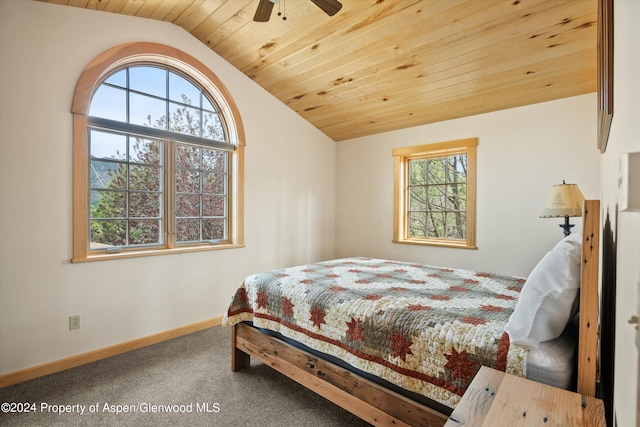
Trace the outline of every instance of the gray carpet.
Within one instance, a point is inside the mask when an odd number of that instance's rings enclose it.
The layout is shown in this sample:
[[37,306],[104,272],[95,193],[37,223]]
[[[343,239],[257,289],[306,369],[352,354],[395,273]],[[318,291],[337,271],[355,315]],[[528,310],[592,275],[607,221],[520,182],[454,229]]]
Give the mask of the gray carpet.
[[[244,426],[367,426],[370,425],[268,367],[253,361],[251,368],[235,373],[230,371],[230,328],[216,327],[55,374],[0,389],[0,402],[14,403],[13,410],[25,403],[36,412],[22,413],[0,413],[0,425],[7,426]],[[62,408],[76,413],[56,413]],[[165,412],[168,408],[180,412]],[[130,409],[138,412],[123,412]],[[84,408],[84,414],[77,413]]]

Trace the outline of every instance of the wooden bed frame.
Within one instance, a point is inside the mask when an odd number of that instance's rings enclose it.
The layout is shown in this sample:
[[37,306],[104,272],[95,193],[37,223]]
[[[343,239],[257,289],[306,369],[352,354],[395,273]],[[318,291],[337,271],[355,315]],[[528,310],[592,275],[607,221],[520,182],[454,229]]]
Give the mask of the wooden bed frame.
[[[250,365],[250,357],[254,357],[315,392],[373,425],[422,426],[443,426],[449,415],[437,411],[388,389],[334,364],[290,345],[276,338],[264,334],[246,323],[240,323],[232,327],[232,371],[236,372]],[[598,347],[598,313],[599,221],[600,205],[599,200],[587,200],[584,204],[583,229],[582,279],[580,297],[580,328],[579,333],[577,392],[587,396],[595,396]]]

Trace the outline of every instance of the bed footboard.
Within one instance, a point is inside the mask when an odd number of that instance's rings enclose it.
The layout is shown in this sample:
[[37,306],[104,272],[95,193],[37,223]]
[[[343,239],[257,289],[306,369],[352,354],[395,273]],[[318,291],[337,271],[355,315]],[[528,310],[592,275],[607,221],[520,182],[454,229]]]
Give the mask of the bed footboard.
[[250,357],[254,357],[311,390],[368,422],[374,425],[419,426],[432,427],[443,426],[447,420],[448,416],[385,388],[336,365],[320,359],[309,353],[294,347],[273,337],[263,334],[249,325],[241,323],[234,326],[232,334],[232,370],[236,371],[248,366]]
[[250,355],[240,349],[238,346],[237,338],[238,336],[237,329],[242,325],[232,325],[232,372],[236,372],[250,366]]

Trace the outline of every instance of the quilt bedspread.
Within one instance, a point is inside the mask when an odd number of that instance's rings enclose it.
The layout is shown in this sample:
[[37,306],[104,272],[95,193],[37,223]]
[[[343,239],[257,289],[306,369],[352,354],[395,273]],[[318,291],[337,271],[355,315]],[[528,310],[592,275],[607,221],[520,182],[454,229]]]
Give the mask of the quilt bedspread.
[[514,308],[524,282],[523,278],[385,260],[362,258],[346,258],[255,274],[245,279],[235,294],[222,324],[227,326],[250,320],[255,326],[278,332],[313,349],[339,358],[359,369],[379,377],[407,390],[421,394],[451,408],[455,406],[482,364],[520,376],[525,374],[527,348],[510,344],[504,328]]

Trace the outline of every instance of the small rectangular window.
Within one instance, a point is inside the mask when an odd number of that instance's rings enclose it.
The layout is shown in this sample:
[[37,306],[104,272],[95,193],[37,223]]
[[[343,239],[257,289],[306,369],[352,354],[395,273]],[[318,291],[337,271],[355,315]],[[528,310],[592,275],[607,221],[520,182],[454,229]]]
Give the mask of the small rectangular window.
[[395,181],[394,196],[394,242],[471,248],[475,248],[475,154],[477,138],[395,149],[393,152]]

